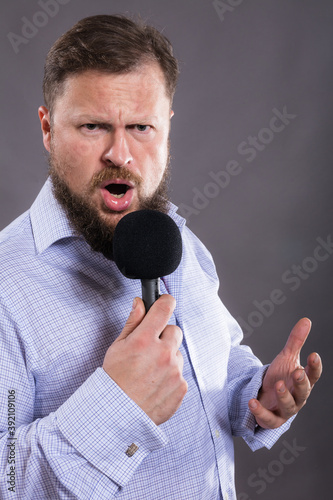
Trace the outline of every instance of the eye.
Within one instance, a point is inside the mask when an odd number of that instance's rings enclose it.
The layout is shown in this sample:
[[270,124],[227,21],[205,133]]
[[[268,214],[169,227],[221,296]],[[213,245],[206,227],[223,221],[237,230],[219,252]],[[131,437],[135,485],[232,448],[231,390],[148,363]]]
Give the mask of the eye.
[[135,127],[139,132],[147,132],[152,128],[148,125],[140,124],[136,124]]
[[81,126],[87,130],[92,131],[96,131],[99,127],[100,129],[100,125],[96,124],[83,124],[85,125]]

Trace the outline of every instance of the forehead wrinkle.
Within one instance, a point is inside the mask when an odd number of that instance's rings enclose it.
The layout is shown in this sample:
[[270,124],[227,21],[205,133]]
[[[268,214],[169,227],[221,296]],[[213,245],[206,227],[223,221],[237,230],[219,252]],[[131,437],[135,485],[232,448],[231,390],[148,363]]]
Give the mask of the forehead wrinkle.
[[[117,122],[122,123],[143,123],[152,122],[152,124],[160,121],[161,116],[154,113],[155,109],[147,109],[147,107],[141,103],[129,102],[114,102],[111,98],[109,103],[103,103],[103,106],[97,105],[94,101],[90,101],[87,105],[79,105],[71,114],[71,118],[75,121],[81,120],[87,123],[92,122],[96,122],[101,124],[105,124]],[[148,112],[152,110],[154,114]]]
[[160,114],[159,107],[165,98],[170,110],[170,102],[165,90],[164,76],[158,67],[158,71],[150,65],[149,67],[138,71],[118,75],[95,71],[89,71],[68,77],[62,98],[63,100],[62,113],[67,111],[72,117],[84,115],[106,123],[110,121],[146,121],[150,116],[159,121]]

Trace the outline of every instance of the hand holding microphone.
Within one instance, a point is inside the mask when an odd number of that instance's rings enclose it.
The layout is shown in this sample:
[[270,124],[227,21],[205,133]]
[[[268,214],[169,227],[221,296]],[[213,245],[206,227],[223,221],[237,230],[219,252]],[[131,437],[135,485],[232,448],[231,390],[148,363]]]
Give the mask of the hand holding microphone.
[[167,324],[175,306],[175,299],[169,295],[162,295],[146,314],[143,302],[140,298],[135,298],[135,306],[130,315],[121,334],[108,350],[104,359],[103,368],[125,393],[158,425],[169,419],[179,408],[187,391],[187,384],[182,375],[183,367],[183,358],[179,350],[182,340],[182,332],[178,326]]
[[104,359],[103,368],[127,395],[158,425],[169,419],[179,408],[187,391],[187,384],[183,377],[183,358],[179,350],[183,335],[179,327],[167,324],[175,308],[175,299],[169,295],[162,295],[159,299],[159,277],[172,273],[177,267],[181,259],[182,250],[181,235],[174,221],[168,216],[159,212],[145,210],[127,214],[117,225],[114,241],[114,260],[125,277],[141,279],[142,285],[143,301],[139,298],[134,299],[134,306],[121,334],[108,350]]

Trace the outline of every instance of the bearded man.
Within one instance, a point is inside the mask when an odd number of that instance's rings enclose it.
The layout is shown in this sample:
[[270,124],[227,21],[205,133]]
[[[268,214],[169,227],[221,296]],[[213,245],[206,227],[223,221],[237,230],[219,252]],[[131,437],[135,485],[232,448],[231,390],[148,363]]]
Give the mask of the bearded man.
[[[315,352],[310,355],[305,369],[300,366],[299,355],[310,329],[310,321],[303,317],[292,330],[284,350],[265,368],[248,347],[241,345],[242,331],[218,298],[218,278],[209,252],[187,227],[167,196],[169,165],[169,138],[173,99],[179,69],[168,40],[154,28],[122,16],[95,16],[81,20],[54,44],[46,59],[43,90],[45,103],[39,110],[44,145],[49,154],[49,178],[30,209],[2,232],[0,238],[0,323],[1,467],[3,480],[0,484],[1,499],[12,498],[13,491],[22,499],[181,499],[235,499],[233,436],[242,436],[253,450],[274,444],[306,401],[321,372],[321,360]],[[179,268],[161,280],[162,295],[146,314],[140,295],[140,282],[123,277],[112,259],[112,242],[115,226],[124,215],[143,208],[167,212],[180,228],[184,251]],[[6,411],[10,401],[11,419]]]

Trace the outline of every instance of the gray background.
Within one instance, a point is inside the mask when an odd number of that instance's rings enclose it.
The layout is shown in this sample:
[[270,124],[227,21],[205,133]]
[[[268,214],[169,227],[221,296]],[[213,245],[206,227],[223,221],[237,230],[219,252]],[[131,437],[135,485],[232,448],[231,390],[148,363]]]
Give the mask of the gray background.
[[[46,178],[47,168],[37,114],[38,105],[42,104],[41,84],[44,58],[53,41],[82,17],[100,13],[139,13],[165,32],[174,44],[175,54],[181,61],[182,73],[175,101],[171,132],[173,164],[172,201],[181,206],[198,207],[198,191],[207,197],[201,199],[202,207],[189,217],[189,226],[205,243],[214,256],[221,281],[221,297],[234,316],[257,326],[247,330],[246,341],[266,364],[283,346],[293,324],[303,315],[313,320],[313,332],[305,345],[302,363],[306,364],[306,354],[314,350],[320,352],[326,367],[322,380],[291,428],[271,451],[261,450],[253,454],[241,440],[236,440],[236,481],[239,500],[332,499],[331,483],[332,451],[331,410],[332,291],[333,254],[321,262],[311,260],[319,237],[326,241],[332,234],[332,101],[333,3],[329,0],[224,0],[229,9],[219,16],[211,0],[202,0],[93,0],[63,0],[55,17],[40,17],[37,13],[42,10],[37,0],[1,2],[2,67],[1,118],[0,229],[30,206]],[[9,32],[22,36],[23,17],[41,24],[36,33],[15,51],[7,36]],[[209,173],[225,171],[230,160],[238,161],[240,173],[231,177],[226,187],[213,186]],[[274,108],[282,112],[284,106],[294,116],[281,132],[267,132]],[[267,306],[266,317],[257,315],[258,307],[252,302],[268,300],[274,289],[280,289],[284,303]],[[300,279],[296,291],[282,276],[291,276],[292,265],[301,265],[310,271]],[[248,137],[259,136],[263,141],[253,160],[244,151]],[[283,463],[285,445],[303,447],[295,454],[293,463]],[[258,483],[259,469],[267,469],[268,479]]]

